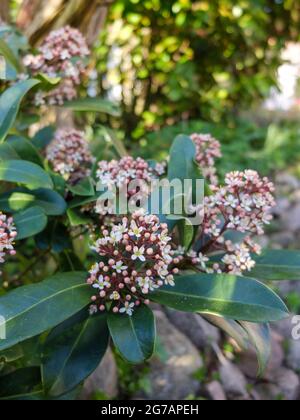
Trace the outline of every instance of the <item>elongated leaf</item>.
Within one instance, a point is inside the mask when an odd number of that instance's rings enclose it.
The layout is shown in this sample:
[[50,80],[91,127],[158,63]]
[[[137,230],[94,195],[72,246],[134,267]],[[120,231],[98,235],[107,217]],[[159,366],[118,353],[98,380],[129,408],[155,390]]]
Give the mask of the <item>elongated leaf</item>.
[[43,210],[39,207],[33,207],[20,212],[14,216],[14,222],[16,226],[17,232],[17,240],[22,240],[34,236],[44,230],[47,224],[47,217]]
[[72,390],[89,376],[98,366],[107,349],[109,337],[106,315],[102,315],[98,316],[93,316],[61,333],[55,329],[48,337],[44,347],[44,362],[42,366],[42,370],[43,382],[47,395],[54,397],[62,395]]
[[271,355],[271,340],[270,329],[268,324],[257,324],[246,322],[241,321],[240,323],[247,333],[251,343],[252,343],[255,348],[257,352],[259,364],[259,368],[258,375],[261,376],[266,369]]
[[45,250],[52,249],[56,253],[60,253],[67,249],[72,250],[72,243],[67,227],[62,223],[56,221],[55,223],[49,223],[46,229],[34,238],[39,249]]
[[86,273],[82,272],[74,272],[70,273],[61,273],[41,283],[27,286],[21,287],[0,298],[0,312],[6,321],[6,339],[0,341],[0,350],[3,350],[54,327],[81,310],[89,303],[91,294],[90,287],[85,283]]
[[24,184],[31,188],[46,188],[53,189],[53,183],[50,176],[40,167],[33,163],[21,160],[10,160],[8,161],[0,161],[0,180],[10,182]]
[[202,316],[209,322],[223,331],[235,340],[240,347],[245,350],[249,347],[248,337],[245,331],[238,322],[230,319],[222,318],[223,317],[208,314],[204,314],[200,316]]
[[132,316],[128,316],[123,314],[117,314],[109,313],[108,318],[108,326],[114,343],[124,359],[131,363],[140,363],[148,359],[152,356],[154,350],[156,334],[154,315],[150,308],[144,305],[135,310]]
[[67,213],[71,226],[75,226],[86,225],[93,223],[93,220],[87,216],[86,216],[79,211],[77,211],[73,209],[68,209]]
[[5,40],[0,38],[0,55],[2,55],[5,59],[17,72],[21,71],[21,68],[20,63],[14,53],[11,49],[9,45],[5,42]]
[[55,133],[55,127],[50,125],[45,127],[36,133],[34,137],[32,139],[32,144],[38,149],[43,149],[45,148],[50,144],[54,137]]
[[83,196],[87,197],[94,196],[95,194],[94,182],[93,182],[92,178],[88,177],[87,177],[74,186],[70,185],[68,185],[68,189],[74,194],[79,196]]
[[115,104],[107,100],[99,98],[83,98],[81,99],[73,100],[64,103],[64,107],[70,108],[74,111],[92,112],[108,114],[114,116],[120,116],[121,114],[119,107]]
[[285,305],[277,295],[270,289],[254,279],[223,274],[225,275],[194,275],[184,276],[176,278],[176,287],[166,286],[151,294],[151,299],[156,302],[160,303],[185,312],[192,312],[207,313],[221,316],[236,320],[240,320],[252,322],[263,322],[276,321],[288,317],[288,311]]
[[0,196],[0,210],[7,212],[14,213],[18,211],[37,206],[43,209],[44,213],[49,216],[55,216],[62,215],[66,212],[67,206],[66,202],[59,194],[54,191],[48,189],[28,190],[24,188],[18,188],[10,191]]
[[196,156],[196,148],[194,143],[189,136],[179,135],[175,139],[171,148],[170,153],[170,158],[168,170],[168,176],[169,180],[180,179],[180,180],[191,179],[195,179],[200,178],[200,172],[195,160]]
[[4,143],[0,144],[0,161],[11,160],[16,160],[20,159],[20,157],[17,153],[12,146],[7,143]]
[[23,369],[20,369],[14,372],[4,376],[0,378],[0,399],[9,399],[16,398],[21,395],[24,395],[37,392],[37,389],[37,388],[41,388],[41,374],[39,368],[27,368]]
[[19,136],[9,136],[7,139],[6,143],[3,143],[0,147],[0,155],[1,153],[1,149],[2,147],[7,145],[7,144],[13,148],[17,155],[19,159],[35,163],[40,166],[43,167],[43,161],[38,151],[32,143],[27,139],[23,137]]
[[25,95],[35,86],[40,83],[38,80],[32,79],[27,79],[29,80],[19,82],[8,89],[0,96],[0,142],[4,139],[13,125],[17,116],[21,102]]
[[255,256],[254,259],[256,261],[256,265],[251,271],[251,276],[263,280],[279,281],[282,280],[300,280],[300,251],[280,250],[266,250],[263,254],[259,256]]

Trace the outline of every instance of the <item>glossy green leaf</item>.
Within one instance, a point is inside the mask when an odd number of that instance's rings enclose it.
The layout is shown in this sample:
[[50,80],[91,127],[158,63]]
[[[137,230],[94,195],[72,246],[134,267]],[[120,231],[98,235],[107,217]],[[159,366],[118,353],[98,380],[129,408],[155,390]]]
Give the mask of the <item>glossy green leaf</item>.
[[240,324],[236,321],[218,316],[209,314],[202,314],[202,316],[210,323],[223,331],[235,340],[240,347],[245,350],[248,349],[249,345],[248,338],[247,334]]
[[252,322],[263,322],[276,321],[288,317],[288,311],[285,305],[279,297],[270,289],[261,283],[251,278],[241,277],[233,275],[206,275],[192,275],[177,277],[175,287],[165,286],[151,294],[151,299],[156,302],[186,312],[192,312],[207,313],[221,316],[236,320],[240,320]]
[[44,213],[49,216],[57,216],[62,215],[66,212],[67,206],[66,202],[59,194],[52,190],[42,188],[37,190],[28,190],[24,188],[18,188],[20,189],[15,189],[1,195],[0,196],[0,210],[12,213],[27,209],[28,208],[37,206],[43,209]]
[[20,157],[17,153],[12,146],[7,143],[3,143],[1,144],[0,145],[0,163],[1,161],[10,160],[16,160],[20,159]]
[[32,143],[32,142],[25,138],[20,136],[9,136],[6,142],[0,145],[0,156],[2,147],[8,144],[12,148],[13,148],[17,155],[20,160],[29,161],[35,163],[43,168],[43,160],[41,156],[36,148]]
[[144,305],[134,310],[132,316],[121,314],[113,314],[111,311],[108,316],[108,325],[114,344],[124,359],[131,363],[141,363],[151,357],[153,353],[155,344],[156,334],[155,321],[153,313],[149,307]]
[[17,236],[16,240],[20,240],[28,238],[34,236],[44,230],[47,224],[47,217],[44,211],[39,207],[32,207],[18,213],[14,216],[14,221],[17,231]]
[[56,220],[53,224],[50,222],[45,230],[35,237],[35,240],[38,248],[44,250],[50,249],[56,253],[60,253],[67,249],[72,250],[72,243],[71,239],[70,234],[67,227],[62,223]]
[[69,191],[70,191],[75,195],[80,196],[84,196],[88,197],[93,196],[95,195],[95,191],[94,182],[92,178],[88,177],[86,178],[85,178],[75,185],[68,185],[67,187]]
[[41,83],[37,80],[33,79],[27,79],[29,80],[19,82],[8,89],[0,96],[0,143],[4,139],[13,125],[17,116],[21,102],[26,94],[35,86]]
[[72,390],[83,381],[97,368],[107,349],[109,338],[107,324],[106,313],[99,316],[91,316],[82,322],[71,327],[66,331],[60,331],[60,328],[54,329],[48,337],[44,347],[44,361],[42,367],[42,374],[44,387],[47,395],[54,397],[62,395]]
[[258,356],[259,365],[259,369],[258,373],[260,377],[265,371],[268,365],[270,359],[271,353],[271,339],[270,328],[268,324],[257,324],[246,322],[241,321],[240,323],[241,325],[247,333],[250,341],[255,348]]
[[17,72],[20,72],[21,70],[20,62],[17,58],[14,53],[11,49],[9,45],[5,42],[5,40],[0,38],[0,55],[1,55],[5,58],[6,62],[10,64]]
[[75,314],[85,307],[89,304],[91,294],[90,287],[85,283],[86,277],[86,272],[73,272],[71,273],[61,273],[43,282],[37,284],[21,287],[0,298],[0,312],[6,321],[6,340],[0,340],[0,350],[8,348],[27,339],[38,335],[56,326]]
[[41,391],[41,374],[39,368],[25,368],[23,369],[19,369],[14,372],[1,377],[0,378],[0,399],[15,399],[20,398],[25,395],[34,394]]
[[263,280],[279,281],[282,280],[300,280],[300,251],[282,250],[267,250],[262,253],[262,255],[253,257],[256,262],[256,266],[251,270],[251,276]]
[[73,209],[68,209],[67,213],[71,226],[75,226],[86,225],[93,223],[93,220],[79,211],[77,211]]
[[83,98],[79,99],[70,101],[64,103],[64,107],[70,108],[74,111],[92,112],[108,114],[114,116],[120,116],[121,114],[119,107],[115,104],[107,100],[99,98]]
[[46,188],[53,189],[53,183],[49,174],[44,171],[41,167],[33,163],[21,160],[11,160],[7,161],[0,161],[0,180],[10,182],[24,184],[31,188]]
[[168,179],[171,180],[178,179],[182,180],[189,179],[196,179],[201,177],[200,172],[195,160],[196,156],[196,148],[194,143],[189,136],[180,135],[175,138],[170,151],[170,157],[168,169]]
[[55,132],[55,127],[51,125],[43,128],[35,134],[35,136],[31,139],[33,145],[38,149],[43,149],[47,147],[51,142],[54,138]]

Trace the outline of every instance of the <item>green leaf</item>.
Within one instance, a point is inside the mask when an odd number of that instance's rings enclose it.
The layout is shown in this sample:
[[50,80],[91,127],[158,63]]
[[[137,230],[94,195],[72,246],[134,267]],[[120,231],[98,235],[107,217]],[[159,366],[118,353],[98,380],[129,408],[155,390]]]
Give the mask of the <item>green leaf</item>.
[[7,143],[4,143],[0,144],[0,163],[1,161],[10,160],[17,160],[21,158],[19,156],[13,148],[12,146]]
[[23,137],[19,136],[9,136],[7,139],[6,143],[3,143],[0,147],[0,155],[2,147],[7,145],[7,144],[12,148],[13,148],[17,155],[21,160],[28,161],[35,163],[40,166],[43,167],[43,161],[38,151],[32,143],[27,139]]
[[202,314],[201,316],[209,322],[218,328],[222,330],[236,341],[239,346],[244,350],[248,349],[249,346],[247,334],[240,324],[236,321],[218,316],[209,314]]
[[7,212],[14,213],[28,208],[37,206],[43,209],[44,213],[49,216],[57,216],[62,215],[66,212],[67,204],[63,198],[59,194],[52,190],[42,188],[37,190],[28,190],[24,188],[19,188],[7,192],[0,196],[0,210]]
[[121,314],[115,314],[110,312],[108,316],[108,325],[114,344],[125,360],[131,363],[141,363],[151,357],[154,351],[156,335],[155,321],[153,313],[149,307],[144,305],[134,310],[132,316]]
[[60,78],[62,77],[49,77],[47,74],[43,73],[38,73],[36,77],[36,79],[40,80],[41,84],[40,85],[40,89],[47,92],[52,90],[56,87],[58,86],[62,79]]
[[38,235],[36,236],[35,240],[38,248],[44,250],[51,249],[56,253],[60,253],[67,249],[72,249],[72,243],[69,232],[66,226],[62,223],[56,221],[53,223],[49,223],[46,229]]
[[39,368],[23,368],[16,371],[7,375],[0,377],[0,399],[14,399],[19,398],[23,395],[29,394],[35,392],[41,391],[41,374]]
[[171,148],[170,153],[170,159],[168,169],[168,179],[171,180],[178,179],[182,180],[189,179],[196,179],[201,178],[200,172],[195,160],[196,156],[196,148],[194,143],[189,136],[179,135],[175,139]]
[[17,231],[17,236],[16,240],[22,240],[34,236],[44,230],[47,224],[47,217],[44,212],[40,207],[32,207],[30,208],[18,213],[14,217],[14,221]]
[[184,312],[197,312],[223,316],[232,319],[253,322],[263,322],[276,321],[288,317],[288,311],[285,305],[279,297],[269,288],[254,279],[232,275],[206,275],[190,275],[177,277],[175,287],[165,286],[151,294],[151,299],[156,302]]
[[32,79],[27,79],[29,80],[19,82],[8,89],[0,96],[0,142],[4,140],[10,129],[13,125],[17,116],[21,102],[25,95],[35,86],[40,83],[38,80]]
[[79,211],[74,210],[72,209],[68,209],[67,213],[71,226],[75,226],[86,225],[93,223],[93,220]]
[[241,321],[240,323],[247,333],[251,343],[252,343],[255,348],[257,352],[259,364],[259,368],[258,375],[261,376],[265,371],[268,365],[270,359],[271,353],[271,339],[270,328],[268,324],[257,324],[246,322]]
[[112,116],[116,116],[117,117],[121,115],[119,107],[115,104],[107,100],[99,98],[84,98],[70,101],[64,103],[64,107],[70,108],[74,111],[92,112],[108,114]]
[[0,55],[2,55],[9,64],[18,72],[20,72],[22,69],[19,61],[10,47],[4,40],[0,38]]
[[75,185],[69,185],[67,186],[68,190],[72,192],[74,195],[81,196],[88,196],[86,197],[94,196],[95,194],[94,182],[92,178],[88,177],[86,178],[85,178]]
[[8,161],[0,161],[0,180],[10,182],[24,184],[31,188],[46,188],[53,189],[53,183],[51,177],[39,166],[33,163],[21,160],[10,160]]
[[54,397],[62,395],[72,390],[89,376],[97,367],[101,361],[107,349],[109,338],[106,313],[99,316],[92,316],[82,322],[71,327],[66,331],[61,332],[59,327],[53,330],[48,337],[44,347],[44,361],[42,367],[42,374],[44,387],[47,395]]
[[54,138],[55,132],[55,127],[50,125],[45,127],[36,133],[35,135],[32,139],[32,144],[38,149],[43,149],[47,147],[51,142]]
[[90,197],[79,197],[81,196],[76,197],[72,200],[69,202],[68,207],[70,209],[72,209],[84,206],[88,204],[95,203],[96,203],[103,193],[99,193],[94,196]]
[[178,224],[179,232],[180,236],[181,244],[184,248],[188,250],[190,247],[193,241],[195,234],[195,228],[194,226],[189,219],[185,217],[175,216],[170,216],[169,215],[168,220],[177,220],[181,221]]
[[263,280],[279,281],[282,280],[300,280],[300,251],[280,250],[265,250],[262,255],[253,257],[256,262],[256,266],[251,270],[251,276]]
[[56,326],[72,316],[84,308],[87,307],[90,301],[91,293],[90,286],[85,283],[86,277],[86,272],[73,272],[71,273],[60,273],[40,283],[32,285],[21,287],[0,298],[0,312],[6,321],[6,339],[0,341],[0,350],[3,350],[32,337],[36,336]]
[[[191,191],[184,191],[180,194],[174,195],[174,192],[172,188],[171,202],[170,200],[171,213],[174,213],[174,206],[178,201],[181,205],[189,203],[195,203],[196,195],[196,188],[197,184],[196,181],[202,179],[199,167],[196,162],[196,148],[194,143],[189,136],[180,135],[175,138],[170,151],[170,158],[168,168],[168,180],[171,182],[175,180],[180,180],[183,184],[185,180],[192,180],[192,187]],[[191,223],[186,222],[183,226],[182,219],[189,219],[187,214],[174,215],[179,217],[172,220],[172,215],[165,218],[165,217],[161,215],[161,221],[168,223],[169,229],[172,230],[176,225],[180,224],[184,227],[181,231],[181,243],[190,245],[190,240],[193,233]]]

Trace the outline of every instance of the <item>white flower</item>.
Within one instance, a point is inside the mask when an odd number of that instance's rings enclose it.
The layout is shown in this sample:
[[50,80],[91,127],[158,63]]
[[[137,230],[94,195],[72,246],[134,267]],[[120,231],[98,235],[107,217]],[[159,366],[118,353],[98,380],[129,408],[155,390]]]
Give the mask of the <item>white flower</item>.
[[90,271],[88,272],[92,275],[96,275],[99,271],[99,264],[97,263],[92,266]]
[[232,195],[228,195],[230,196],[227,196],[224,202],[224,205],[230,207],[235,208],[237,207],[239,203],[238,199],[234,196]]
[[168,274],[169,274],[168,267],[169,266],[165,266],[161,267],[158,271],[159,276],[163,279],[165,279]]
[[124,271],[128,269],[128,267],[122,264],[124,263],[122,261],[118,261],[112,268],[116,270],[117,273],[122,273],[120,272]]
[[122,239],[124,234],[127,233],[128,229],[127,226],[127,222],[123,222],[123,224],[120,224],[114,227],[113,230],[114,234],[119,238],[120,241]]
[[161,235],[159,235],[159,240],[163,243],[167,243],[171,241],[172,239],[172,238],[168,236],[168,231],[163,231]]
[[101,275],[100,275],[96,283],[93,284],[93,288],[102,290],[106,287],[109,287],[110,285],[111,284],[103,279],[105,278]]
[[166,277],[165,282],[166,285],[169,285],[173,287],[175,286],[174,277],[173,275],[170,275]]
[[136,278],[138,279],[136,280],[141,289],[143,289],[147,291],[150,289],[151,281],[152,280],[148,277],[142,278],[144,277],[138,277],[140,278]]
[[118,243],[122,240],[122,234],[121,236],[118,232],[112,231],[110,235],[110,240],[113,244]]
[[203,269],[206,269],[206,264],[209,260],[209,258],[205,256],[201,253],[200,252],[198,256],[199,262],[200,264]]
[[144,257],[145,249],[143,246],[141,248],[135,247],[134,248],[133,252],[134,252],[131,258],[134,261],[138,259],[143,262],[147,261],[146,260],[145,255]]
[[97,306],[95,305],[91,305],[89,308],[89,314],[92,315],[98,312]]
[[122,307],[119,311],[120,314],[125,313],[130,316],[132,316],[134,307],[135,305],[134,303],[130,303],[126,301],[124,305],[124,307]]
[[110,299],[113,300],[115,300],[116,301],[120,299],[120,294],[116,291],[115,291],[110,295]]
[[138,227],[135,221],[133,220],[131,223],[131,230],[129,231],[129,235],[132,236],[136,236],[134,237],[139,238],[141,237],[141,233],[145,230],[144,229],[143,227]]

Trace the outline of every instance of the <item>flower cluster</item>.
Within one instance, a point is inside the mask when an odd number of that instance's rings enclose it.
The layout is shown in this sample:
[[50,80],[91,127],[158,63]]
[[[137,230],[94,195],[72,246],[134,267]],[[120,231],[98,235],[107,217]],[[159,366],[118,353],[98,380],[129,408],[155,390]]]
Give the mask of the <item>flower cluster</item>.
[[196,147],[196,159],[200,166],[204,177],[209,180],[210,184],[217,185],[218,181],[216,174],[215,162],[216,158],[222,157],[221,148],[220,142],[214,138],[209,134],[196,134],[190,135]]
[[88,144],[84,137],[84,133],[74,129],[67,130],[58,130],[55,135],[54,139],[47,148],[46,153],[46,157],[51,164],[55,172],[59,173],[68,181],[72,184],[74,184],[83,178],[90,175],[90,167],[94,160],[88,146]]
[[51,32],[39,48],[39,55],[27,55],[24,59],[24,65],[29,68],[33,75],[40,73],[44,73],[50,77],[55,78],[60,77],[62,80],[58,87],[49,92],[38,92],[35,99],[37,105],[42,105],[46,104],[53,105],[62,105],[66,100],[68,101],[77,97],[77,92],[76,88],[81,82],[82,77],[86,70],[86,66],[83,59],[89,55],[89,50],[83,35],[76,29],[67,26],[58,30]]
[[13,219],[0,212],[0,263],[4,263],[6,254],[13,255],[15,255],[16,252],[15,252],[13,244],[15,239],[17,235],[17,232],[13,222]]
[[[264,225],[269,224],[272,218],[270,211],[276,204],[273,196],[274,186],[267,178],[260,178],[257,172],[248,170],[244,172],[233,172],[228,174],[225,179],[225,187],[212,187],[213,194],[205,199],[204,204],[200,209],[203,220],[200,239],[201,246],[200,253],[192,251],[186,255],[182,250],[178,253],[181,262],[184,258],[190,260],[191,264],[196,265],[203,271],[209,273],[215,272],[220,273],[225,272],[229,273],[240,274],[244,271],[251,271],[255,264],[251,254],[259,254],[261,250],[260,246],[253,241],[252,236],[264,234]],[[235,232],[242,237],[239,243],[234,243],[230,238],[230,232]],[[212,253],[218,253],[223,256],[219,262],[214,262],[208,257]]]
[[108,228],[102,227],[102,237],[96,241],[93,248],[101,258],[101,262],[94,265],[90,271],[90,276],[87,281],[98,293],[92,297],[93,303],[90,308],[90,313],[106,310],[106,304],[113,302],[113,312],[132,315],[134,308],[142,303],[148,304],[147,294],[165,284],[174,286],[174,274],[179,273],[175,265],[178,261],[175,257],[170,244],[171,240],[166,224],[161,224],[156,216],[146,215],[142,210],[133,214],[131,218],[123,218],[122,223]]
[[[126,189],[128,201],[133,197],[142,199],[150,194],[150,184],[152,180],[164,174],[165,170],[165,166],[162,164],[156,164],[153,169],[144,159],[140,158],[135,159],[129,156],[127,156],[118,161],[114,160],[110,162],[106,161],[98,162],[97,179],[103,187],[108,189],[109,191],[121,189]],[[96,206],[96,212],[104,215],[109,213],[109,206],[103,206],[102,204]],[[131,183],[134,182],[131,189]]]

